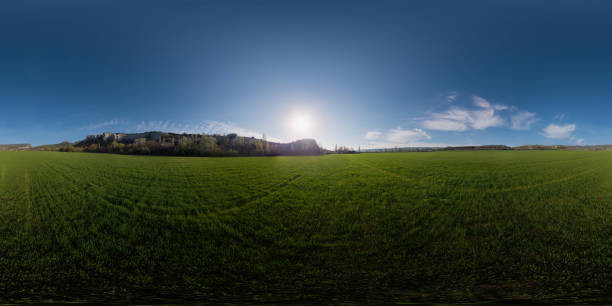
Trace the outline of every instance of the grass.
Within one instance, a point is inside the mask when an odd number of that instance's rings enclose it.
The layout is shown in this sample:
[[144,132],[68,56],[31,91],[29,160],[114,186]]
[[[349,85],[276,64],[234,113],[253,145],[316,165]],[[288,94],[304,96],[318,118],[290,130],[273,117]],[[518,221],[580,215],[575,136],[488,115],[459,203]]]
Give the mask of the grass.
[[46,152],[0,152],[0,301],[72,300],[165,301],[189,300],[234,302],[331,301],[439,301],[526,300],[538,302],[610,302],[612,287],[612,152],[572,151],[538,151],[520,152],[490,151],[336,155],[309,157],[199,158],[162,157]]

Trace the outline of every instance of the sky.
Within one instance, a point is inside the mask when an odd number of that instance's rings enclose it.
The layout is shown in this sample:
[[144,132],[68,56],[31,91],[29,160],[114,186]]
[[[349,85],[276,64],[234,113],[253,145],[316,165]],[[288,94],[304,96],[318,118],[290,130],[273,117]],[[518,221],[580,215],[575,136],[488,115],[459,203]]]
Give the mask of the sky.
[[204,1],[188,0],[166,1],[57,1],[5,0],[0,3],[0,143],[29,143],[36,145],[82,140],[86,135],[106,132],[140,132],[154,130],[195,133],[235,133],[278,141],[314,138],[327,149],[339,145],[365,148],[407,146],[562,144],[612,144],[612,1],[282,1]]

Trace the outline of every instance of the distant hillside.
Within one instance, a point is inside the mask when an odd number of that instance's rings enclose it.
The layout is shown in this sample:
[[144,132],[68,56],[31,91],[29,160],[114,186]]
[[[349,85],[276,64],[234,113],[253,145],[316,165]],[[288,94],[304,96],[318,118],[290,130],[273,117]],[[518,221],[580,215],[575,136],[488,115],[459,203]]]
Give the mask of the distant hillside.
[[370,149],[359,151],[364,153],[379,152],[422,152],[445,151],[460,151],[483,150],[592,150],[612,150],[612,145],[571,146],[567,145],[540,145],[536,144],[534,145],[525,145],[513,147],[502,145],[493,145],[471,146],[460,146],[438,147],[409,147]]
[[66,141],[63,142],[58,144],[51,144],[36,146],[31,148],[31,150],[38,151],[57,151],[65,149],[73,145],[70,142]]
[[582,148],[578,146],[553,145],[547,145],[549,146],[534,144],[536,145],[526,145],[515,147],[514,148],[514,149],[519,150],[559,150],[575,148]]
[[372,149],[362,150],[361,152],[371,153],[374,152],[422,152],[445,151],[457,151],[486,150],[513,150],[514,148],[508,146],[502,145],[484,145],[480,146],[459,146],[437,147],[400,147],[390,148]]
[[320,147],[314,139],[305,139],[289,143],[277,143],[251,137],[238,136],[237,134],[219,135],[193,134],[181,134],[154,131],[142,133],[112,133],[106,132],[102,134],[88,136],[83,140],[61,147],[58,151],[79,151],[132,154],[175,155],[198,156],[240,156],[263,155],[303,155],[324,154],[325,150]]
[[542,145],[536,144],[511,147],[504,145],[456,146],[440,147],[409,147],[375,148],[356,150],[341,146],[332,151],[321,148],[314,139],[304,139],[289,143],[277,143],[251,137],[238,136],[237,134],[220,135],[194,134],[180,134],[155,131],[140,133],[113,133],[107,132],[95,135],[89,135],[84,139],[73,143],[66,141],[56,144],[41,145],[33,147],[29,144],[0,144],[0,151],[23,151],[27,150],[44,151],[77,151],[134,154],[203,156],[240,156],[263,155],[313,155],[335,153],[414,152],[452,151],[491,150],[612,150],[612,145],[590,145],[586,146],[554,145]]
[[577,146],[559,145],[552,145],[548,146],[535,144],[537,145],[526,145],[515,147],[513,149],[520,150],[612,150],[612,145],[595,145],[581,146],[575,145]]
[[29,144],[0,144],[0,151],[18,151],[27,150],[31,149],[31,145]]

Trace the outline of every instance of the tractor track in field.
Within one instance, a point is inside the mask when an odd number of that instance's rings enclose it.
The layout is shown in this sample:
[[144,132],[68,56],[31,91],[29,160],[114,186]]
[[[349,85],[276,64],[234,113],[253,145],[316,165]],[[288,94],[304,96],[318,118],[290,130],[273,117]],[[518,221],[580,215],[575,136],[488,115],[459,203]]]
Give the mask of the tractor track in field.
[[520,186],[514,187],[505,188],[498,190],[488,191],[494,193],[507,192],[511,191],[524,190],[535,188],[548,185],[555,184],[571,180],[577,177],[585,175],[593,172],[597,169],[590,169],[571,175],[540,183]]
[[[133,202],[130,206],[122,203],[120,198],[109,194],[107,188],[103,184],[95,183],[92,181],[79,181],[66,174],[62,171],[45,162],[45,166],[52,171],[58,174],[63,178],[81,190],[87,190],[87,192],[92,192],[98,196],[97,200],[99,204],[114,208],[120,210],[126,210],[133,213],[136,209],[140,213],[155,215],[165,214],[166,215],[183,215],[185,214],[181,207],[161,206],[163,205],[148,206]],[[70,194],[74,191],[66,191],[60,195]]]
[[11,199],[7,196],[5,196],[6,194],[5,190],[7,189],[6,177],[7,169],[6,163],[3,163],[2,165],[2,169],[0,173],[0,191],[2,191],[0,194],[0,200],[8,200]]
[[0,184],[4,185],[6,180],[7,168],[6,163],[3,163],[2,165],[2,169],[0,175]]
[[[104,187],[93,182],[79,181],[68,175],[62,171],[52,166],[47,162],[42,165],[51,171],[57,174],[66,181],[74,186],[79,190],[89,190],[95,194],[99,195],[98,200],[100,204],[117,208],[130,210],[130,208],[119,204],[115,203],[116,198],[113,198],[107,195],[104,191]],[[54,196],[62,196],[72,194],[76,191],[71,190],[61,193],[55,193]]]
[[[104,192],[104,186],[91,182],[79,181],[68,175],[63,171],[59,170],[48,162],[42,162],[43,166],[54,173],[58,174],[65,180],[80,190],[89,189],[95,193],[100,195],[100,203],[105,205],[114,207],[120,209],[126,209],[132,211],[136,208],[140,209],[140,213],[147,213],[157,215],[161,214],[174,215],[185,215],[184,209],[180,207],[154,206],[144,206],[137,203],[130,207],[123,204],[116,198]],[[281,182],[270,187],[264,191],[245,198],[240,201],[240,198],[235,198],[229,201],[237,205],[219,211],[225,211],[251,204],[270,195],[278,192],[303,176],[302,174],[298,173]],[[73,190],[56,194],[56,196],[71,194]],[[192,185],[197,185],[192,179],[185,180]],[[198,195],[199,199],[202,197]]]
[[[52,184],[43,182],[51,180],[45,180],[46,177],[54,174],[53,169],[52,169],[46,165],[51,171],[46,171],[39,173],[38,177],[39,179],[34,181],[32,185],[36,185],[37,194],[36,192],[37,198],[39,211],[45,210],[43,215],[48,218],[54,220],[58,218],[60,214],[57,212],[64,207],[63,206],[54,204],[56,203],[52,200],[73,192],[58,192],[54,186],[57,185],[57,181]],[[67,180],[70,178],[66,177],[64,178]],[[64,173],[57,172],[61,175]],[[55,229],[50,229],[53,231]]]
[[254,195],[246,198],[242,203],[240,203],[236,206],[231,207],[221,211],[228,211],[249,205],[258,201],[272,194],[277,193],[289,185],[303,176],[302,174],[297,174],[289,178],[282,182],[274,185],[264,191]]
[[517,186],[498,189],[482,188],[466,188],[456,189],[457,191],[464,192],[485,192],[493,194],[507,192],[517,191],[522,190],[526,190],[540,187],[559,183],[571,180],[578,177],[594,172],[597,169],[590,169],[571,175],[539,183]]
[[[271,191],[267,191],[263,193],[260,193],[249,198],[249,200],[239,206],[230,207],[219,212],[226,212],[242,208],[252,204],[269,196],[279,192],[296,181],[304,177],[304,175],[299,173],[281,183],[277,184],[272,188],[267,190],[275,189]],[[331,172],[321,177],[328,177],[334,174]]]
[[381,173],[395,177],[409,182],[416,183],[422,183],[418,180],[414,179],[385,170],[374,166],[364,162],[356,160],[353,158],[349,157],[350,161],[362,166],[375,170]]
[[36,213],[35,204],[32,198],[32,185],[28,167],[24,171],[24,194],[26,203],[26,212],[28,227],[28,231],[31,239],[34,239],[35,232],[39,230],[42,226],[39,214]]
[[[69,183],[76,187],[80,191],[85,191],[92,188],[104,188],[99,184],[97,184],[91,181],[87,181],[83,180],[82,181],[78,180],[53,166],[48,162],[44,162],[43,165],[48,169],[57,174]],[[69,189],[68,191],[60,193],[53,193],[57,196],[61,196],[70,194],[74,194],[76,191]]]
[[[83,183],[73,178],[75,177],[73,177],[68,175],[64,172],[53,167],[49,162],[46,161],[42,163],[42,165],[54,173],[58,174],[61,177],[73,185],[77,186],[77,188],[81,188],[87,185]],[[69,192],[61,193],[56,193],[56,195],[60,195],[69,194],[73,192],[71,191],[67,191]]]
[[[563,182],[571,180],[577,177],[585,175],[596,171],[596,169],[588,169],[572,175],[571,175],[539,183],[519,186],[503,188],[495,190],[492,190],[488,188],[459,188],[453,190],[463,192],[476,192],[499,193],[523,190],[525,190]],[[385,174],[413,183],[421,184],[422,182],[418,180],[414,179],[386,170],[382,169],[361,161],[356,160],[353,158],[349,158],[350,161],[362,166],[375,170],[381,173]]]

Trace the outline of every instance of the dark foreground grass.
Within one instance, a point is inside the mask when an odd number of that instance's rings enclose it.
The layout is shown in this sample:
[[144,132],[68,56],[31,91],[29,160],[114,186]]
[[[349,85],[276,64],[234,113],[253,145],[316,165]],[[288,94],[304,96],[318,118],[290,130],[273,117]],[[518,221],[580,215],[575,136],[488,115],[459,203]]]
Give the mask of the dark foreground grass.
[[239,302],[320,301],[439,301],[526,300],[538,302],[610,302],[612,287],[612,152],[561,151],[535,152],[445,152],[344,155],[313,157],[211,158],[148,157],[77,153],[32,152],[0,152],[0,302],[36,300],[203,301]]

